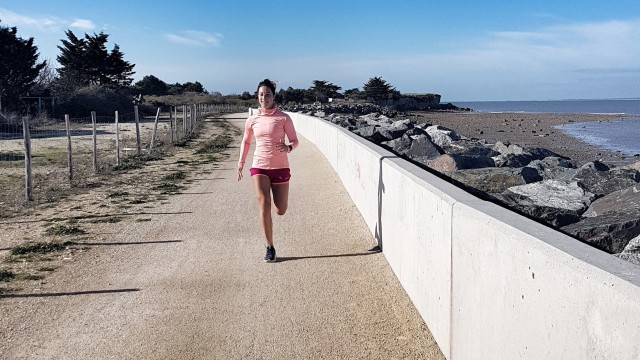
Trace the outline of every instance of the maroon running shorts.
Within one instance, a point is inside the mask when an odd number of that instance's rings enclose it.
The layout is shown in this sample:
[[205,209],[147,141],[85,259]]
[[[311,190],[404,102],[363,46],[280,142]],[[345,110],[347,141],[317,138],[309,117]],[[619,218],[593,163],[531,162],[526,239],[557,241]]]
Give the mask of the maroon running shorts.
[[268,176],[272,184],[288,183],[291,177],[290,170],[289,168],[271,169],[250,168],[250,173],[252,177],[255,175],[261,175]]

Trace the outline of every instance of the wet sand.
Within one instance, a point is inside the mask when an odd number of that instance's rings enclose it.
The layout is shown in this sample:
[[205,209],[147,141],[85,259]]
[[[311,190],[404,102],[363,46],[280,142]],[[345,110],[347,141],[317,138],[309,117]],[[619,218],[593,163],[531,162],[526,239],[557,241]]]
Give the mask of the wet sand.
[[409,115],[417,121],[440,125],[453,129],[459,134],[471,138],[485,139],[492,144],[498,141],[508,142],[526,147],[539,147],[547,149],[572,159],[578,166],[591,161],[598,160],[610,165],[621,165],[640,161],[640,157],[629,156],[618,152],[602,149],[596,146],[585,143],[578,139],[567,134],[560,129],[553,127],[564,124],[597,121],[611,121],[625,119],[619,115],[577,114],[500,113],[460,112],[414,112]]

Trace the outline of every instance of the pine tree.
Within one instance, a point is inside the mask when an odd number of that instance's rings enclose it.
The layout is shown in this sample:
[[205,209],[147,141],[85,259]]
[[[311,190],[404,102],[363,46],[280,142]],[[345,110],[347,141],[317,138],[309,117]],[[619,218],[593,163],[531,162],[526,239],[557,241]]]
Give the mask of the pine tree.
[[124,60],[124,54],[120,50],[119,46],[116,43],[108,57],[108,67],[110,70],[109,76],[111,80],[111,84],[120,87],[127,86],[131,85],[132,81],[132,77],[135,73],[132,69],[136,66]]
[[26,95],[34,85],[36,80],[41,70],[46,66],[46,60],[38,64],[38,56],[37,47],[33,45],[33,37],[27,40],[17,37],[17,27],[5,27],[0,24],[0,110],[17,110],[20,105],[20,96]]
[[365,83],[363,89],[367,98],[375,102],[388,99],[392,95],[396,94],[396,89],[380,77],[374,77],[369,79],[368,83]]
[[98,34],[93,36],[85,35],[84,43],[85,45],[84,50],[85,74],[90,85],[108,85],[110,81],[111,70],[109,64],[109,53],[106,47],[106,43],[109,36],[101,32]]
[[62,46],[58,46],[61,52],[57,59],[61,66],[58,70],[63,81],[67,84],[74,84],[78,87],[90,85],[99,85],[113,87],[130,86],[132,79],[134,65],[124,60],[124,55],[116,43],[110,53],[107,49],[106,45],[109,35],[101,32],[92,36],[87,34],[81,39],[75,36],[71,30],[65,32],[67,40],[62,39]]
[[89,84],[88,79],[83,79],[84,70],[85,64],[84,60],[85,44],[84,40],[76,37],[71,30],[66,30],[65,34],[69,40],[61,40],[63,46],[58,46],[58,48],[62,53],[56,57],[60,66],[57,70],[61,78],[65,81],[71,81],[79,86],[85,86]]
[[313,85],[310,90],[315,93],[316,97],[320,102],[324,102],[330,97],[336,97],[341,95],[337,92],[342,89],[341,87],[326,81],[314,80]]

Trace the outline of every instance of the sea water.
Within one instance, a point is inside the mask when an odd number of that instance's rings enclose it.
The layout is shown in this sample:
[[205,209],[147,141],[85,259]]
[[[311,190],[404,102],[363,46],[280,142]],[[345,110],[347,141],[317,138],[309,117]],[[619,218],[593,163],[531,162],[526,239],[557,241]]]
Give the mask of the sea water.
[[[455,106],[466,108],[470,108],[476,111],[483,112],[512,112],[535,113],[556,113],[587,114],[617,114],[638,115],[640,118],[640,99],[606,99],[604,100],[564,100],[542,101],[489,101],[467,102],[452,102]],[[441,102],[446,103],[446,101]]]
[[629,156],[640,154],[640,99],[608,99],[606,100],[567,100],[545,101],[492,101],[470,102],[451,102],[456,106],[464,108],[470,108],[476,111],[499,113],[504,112],[527,113],[554,113],[577,114],[612,114],[627,115],[624,120],[596,122],[574,123],[556,126],[569,135],[577,138],[584,142],[612,151],[617,151]]
[[568,134],[577,138],[586,143],[592,144],[604,149],[614,151],[618,151],[628,156],[640,155],[640,118],[614,121],[574,123],[555,126]]

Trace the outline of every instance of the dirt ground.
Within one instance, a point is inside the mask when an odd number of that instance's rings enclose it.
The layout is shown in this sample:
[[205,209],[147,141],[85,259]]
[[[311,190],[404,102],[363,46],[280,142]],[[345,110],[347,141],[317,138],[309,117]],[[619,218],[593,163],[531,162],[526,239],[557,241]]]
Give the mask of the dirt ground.
[[[51,202],[45,199],[29,204],[24,202],[24,186],[22,180],[18,185],[19,193],[9,195],[18,205],[4,208],[5,217],[0,222],[0,270],[5,272],[5,281],[0,281],[0,293],[37,291],[40,285],[46,284],[48,275],[83,256],[90,248],[89,241],[108,241],[108,235],[94,234],[108,234],[115,225],[131,222],[143,222],[151,220],[149,214],[159,204],[167,203],[170,196],[179,193],[199,176],[216,168],[217,164],[228,155],[225,148],[213,153],[193,154],[208,141],[227,132],[233,137],[239,131],[221,120],[213,125],[205,127],[199,137],[184,147],[165,147],[159,150],[158,160],[145,161],[142,167],[123,171],[102,173],[81,179],[80,186],[70,188],[66,176],[66,171],[58,166],[53,170],[54,165],[35,167],[34,172],[49,174],[49,181],[57,170],[60,174],[52,180],[57,183],[47,190],[53,194]],[[66,148],[66,137],[42,137],[34,140],[34,154],[45,148]],[[0,152],[20,151],[24,146],[21,139],[0,141]],[[74,147],[91,146],[92,135],[73,136]],[[130,135],[125,135],[122,160],[127,156],[126,152],[136,152]],[[24,179],[24,168],[10,169],[4,167],[3,176],[15,172],[16,177]],[[121,134],[135,133],[135,123],[121,124]],[[154,123],[140,123],[141,133],[150,135]],[[26,246],[24,253],[13,254],[11,250],[19,246]],[[109,141],[98,141],[102,149],[114,145]],[[111,133],[112,125],[101,125],[99,130]],[[54,244],[41,250],[43,244]],[[168,125],[159,124],[159,130]]]
[[[24,141],[21,134],[11,133],[0,133],[0,216],[12,216],[31,206],[30,204],[48,202],[56,203],[62,201],[60,197],[103,180],[105,176],[99,177],[94,176],[93,163],[93,135],[91,124],[75,123],[71,128],[72,161],[73,167],[73,190],[69,178],[66,130],[63,123],[46,126],[41,126],[33,130],[31,136],[32,201],[25,205],[25,192]],[[103,174],[111,172],[116,164],[116,132],[114,123],[96,125],[97,170]],[[136,125],[132,122],[119,123],[119,153],[121,164],[126,164],[128,159],[137,153],[136,136]],[[168,122],[158,122],[153,152],[157,154],[166,151],[171,151],[170,146],[162,146],[171,143]],[[155,125],[153,121],[141,121],[139,125],[141,144],[141,155],[146,156],[151,155],[150,144]],[[176,139],[183,139],[185,135],[181,135]]]

